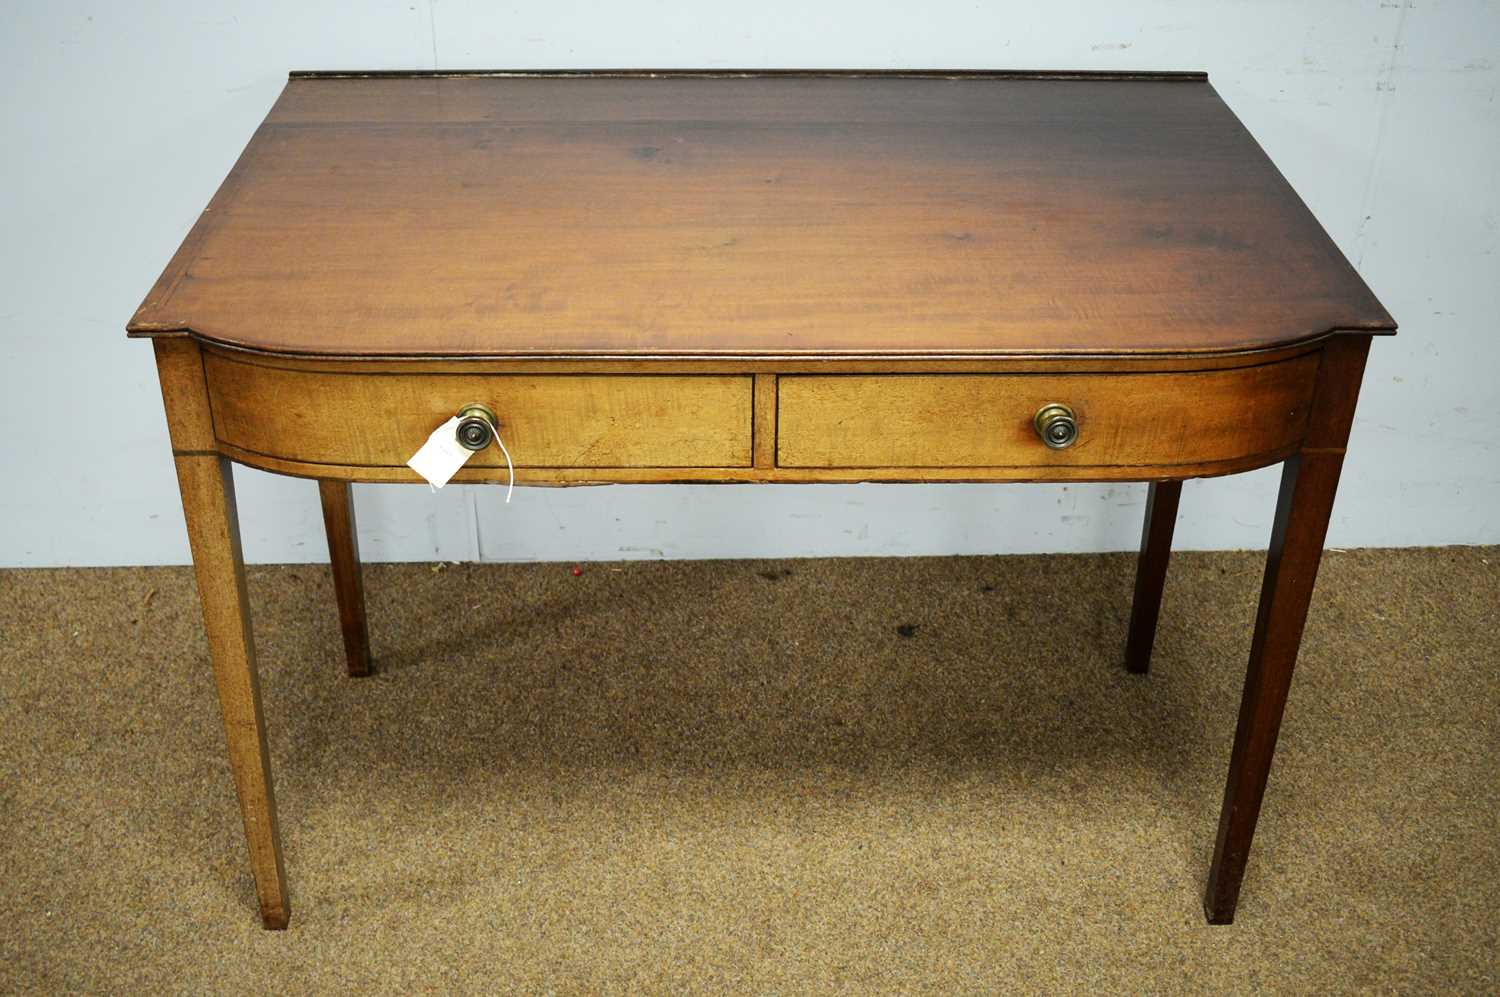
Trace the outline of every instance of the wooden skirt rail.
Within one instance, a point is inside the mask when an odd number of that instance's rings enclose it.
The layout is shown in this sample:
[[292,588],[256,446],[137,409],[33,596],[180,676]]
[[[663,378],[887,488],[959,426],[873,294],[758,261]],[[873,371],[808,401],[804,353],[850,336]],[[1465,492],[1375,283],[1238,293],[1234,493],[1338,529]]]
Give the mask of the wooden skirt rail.
[[[404,463],[432,428],[466,404],[479,402],[495,410],[521,484],[552,485],[614,482],[1159,480],[1231,473],[1276,462],[1294,450],[1305,430],[1322,343],[1195,370],[1170,356],[1120,372],[1104,372],[1100,360],[947,362],[931,373],[911,364],[843,362],[832,373],[801,363],[788,372],[741,373],[725,362],[676,363],[672,373],[646,372],[638,362],[551,364],[545,373],[475,372],[467,361],[335,365],[202,347],[188,337],[157,339],[164,363],[202,367],[216,450],[240,462],[283,474],[356,481],[421,481]],[[1051,401],[1066,402],[1076,413],[1079,437],[1068,449],[1051,450],[1037,438],[1032,422],[1037,409]],[[504,480],[504,457],[489,450],[470,459],[455,481]]]

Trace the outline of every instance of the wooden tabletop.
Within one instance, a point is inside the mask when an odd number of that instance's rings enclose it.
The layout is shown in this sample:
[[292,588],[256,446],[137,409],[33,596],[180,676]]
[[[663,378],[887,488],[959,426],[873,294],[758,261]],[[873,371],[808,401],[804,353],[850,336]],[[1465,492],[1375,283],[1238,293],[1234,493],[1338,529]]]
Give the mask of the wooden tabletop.
[[132,335],[192,334],[205,341],[268,352],[337,357],[697,356],[703,357],[1214,353],[1279,346],[1341,330],[1392,331],[1396,324],[1202,74],[477,73],[473,74],[295,74],[128,327]]

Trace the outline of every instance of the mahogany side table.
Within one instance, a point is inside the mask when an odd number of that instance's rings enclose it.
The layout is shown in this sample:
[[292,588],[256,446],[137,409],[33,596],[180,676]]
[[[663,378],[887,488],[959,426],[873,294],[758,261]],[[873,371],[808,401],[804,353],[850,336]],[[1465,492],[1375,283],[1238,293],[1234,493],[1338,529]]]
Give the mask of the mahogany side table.
[[[432,432],[471,403],[491,410],[523,485],[625,482],[1150,481],[1125,666],[1147,672],[1182,480],[1283,463],[1282,481],[1204,907],[1211,923],[1232,920],[1304,625],[1371,337],[1396,325],[1202,73],[603,72],[296,73],[127,328],[153,342],[231,760],[264,925],[284,928],[289,912],[229,463],[319,480],[350,674],[371,670],[349,482],[418,482],[405,462]],[[475,454],[455,481],[505,481],[503,457],[493,447]]]

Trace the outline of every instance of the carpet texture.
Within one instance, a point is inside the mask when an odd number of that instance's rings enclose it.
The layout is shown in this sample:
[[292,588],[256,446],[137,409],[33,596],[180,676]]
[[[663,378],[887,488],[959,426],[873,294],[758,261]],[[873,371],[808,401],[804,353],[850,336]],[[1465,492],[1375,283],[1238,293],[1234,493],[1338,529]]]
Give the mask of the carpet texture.
[[186,568],[0,571],[0,989],[8,992],[447,991],[838,993],[905,992],[1494,992],[1500,988],[1500,548],[1334,552],[1326,556],[1235,925],[1206,927],[1200,908],[1264,558],[1257,553],[1176,554],[1151,676],[1128,676],[1120,663],[1135,560],[1130,555],[592,564],[575,577],[569,565],[374,565],[365,570],[377,675],[347,679],[326,566],[254,567],[249,574],[292,904],[289,932],[260,931],[191,573]]

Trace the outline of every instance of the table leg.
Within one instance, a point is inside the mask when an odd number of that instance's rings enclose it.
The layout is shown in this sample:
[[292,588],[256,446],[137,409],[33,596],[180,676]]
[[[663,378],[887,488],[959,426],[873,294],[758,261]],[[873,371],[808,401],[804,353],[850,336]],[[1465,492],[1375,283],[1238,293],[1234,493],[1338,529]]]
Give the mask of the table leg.
[[229,756],[246,835],[263,924],[272,929],[286,928],[290,912],[278,830],[265,726],[262,713],[230,464],[215,454],[178,454],[175,459],[206,631],[228,744]]
[[330,556],[331,565],[349,676],[357,677],[372,674],[368,631],[351,488],[348,482],[336,480],[319,480],[319,487]]
[[1127,671],[1143,675],[1148,672],[1156,631],[1182,485],[1180,481],[1151,482],[1149,487],[1141,547],[1138,560],[1136,582],[1125,655]]
[[1318,452],[1293,456],[1285,464],[1221,815],[1205,899],[1205,909],[1209,923],[1226,924],[1232,921],[1266,785],[1324,542],[1342,462],[1342,453]]
[[1323,348],[1318,378],[1302,449],[1284,464],[1248,668],[1204,904],[1209,923],[1227,924],[1232,922],[1320,561],[1361,383],[1370,337],[1343,333],[1330,339]]

